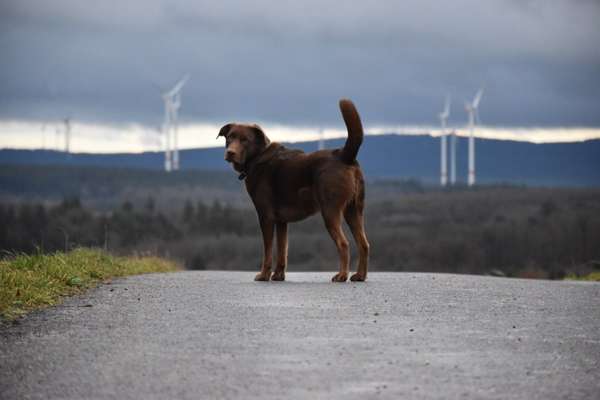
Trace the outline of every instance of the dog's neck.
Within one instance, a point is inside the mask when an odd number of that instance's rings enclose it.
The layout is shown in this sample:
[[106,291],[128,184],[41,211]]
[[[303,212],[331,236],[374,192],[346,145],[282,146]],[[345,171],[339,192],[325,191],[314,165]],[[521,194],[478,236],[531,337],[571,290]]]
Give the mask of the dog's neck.
[[239,180],[243,180],[247,178],[255,167],[260,164],[267,162],[274,158],[279,151],[284,147],[277,142],[272,142],[259,153],[250,159],[246,161],[242,168],[238,177]]

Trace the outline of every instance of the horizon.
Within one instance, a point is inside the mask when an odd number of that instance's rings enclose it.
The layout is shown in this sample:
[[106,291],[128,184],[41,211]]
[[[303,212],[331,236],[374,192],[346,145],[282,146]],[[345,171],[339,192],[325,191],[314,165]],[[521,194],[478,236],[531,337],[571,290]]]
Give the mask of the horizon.
[[[71,154],[81,153],[102,154],[160,152],[164,151],[164,144],[160,135],[156,132],[149,134],[153,130],[136,124],[123,125],[124,127],[80,124],[74,121],[71,126]],[[600,128],[588,127],[504,127],[476,126],[474,135],[476,139],[483,139],[537,143],[573,143],[600,139]],[[64,152],[64,128],[59,124],[37,124],[18,122],[0,123],[0,149],[21,150],[48,150]],[[180,150],[216,148],[222,147],[223,141],[215,138],[220,126],[216,124],[188,124],[179,126]],[[272,141],[291,143],[319,141],[319,127],[297,127],[271,123],[262,123],[261,126]],[[438,139],[441,135],[441,128],[432,126],[378,126],[365,129],[365,136],[395,135],[402,136],[428,136]],[[331,140],[345,138],[347,134],[344,128],[323,128],[324,140]],[[458,137],[469,137],[468,127],[451,127],[447,127],[447,132],[455,131]]]

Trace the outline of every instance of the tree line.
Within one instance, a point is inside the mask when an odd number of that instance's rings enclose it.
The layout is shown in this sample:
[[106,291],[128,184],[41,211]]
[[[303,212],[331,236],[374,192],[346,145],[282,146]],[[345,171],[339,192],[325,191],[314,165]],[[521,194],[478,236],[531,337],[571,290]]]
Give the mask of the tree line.
[[166,243],[180,240],[186,235],[218,235],[224,233],[230,233],[240,235],[248,232],[249,227],[239,223],[241,211],[216,201],[209,206],[200,201],[195,204],[188,200],[181,211],[175,214],[166,214],[156,209],[155,200],[151,197],[140,207],[136,208],[129,200],[110,212],[98,212],[84,207],[78,197],[70,197],[53,206],[46,206],[42,203],[20,202],[16,204],[10,203],[0,203],[0,248],[4,254],[64,251],[80,246],[99,247],[119,252],[135,250],[139,244],[151,239],[162,241]]
[[[567,273],[600,267],[600,192],[595,189],[540,189],[505,187],[495,187],[464,191],[426,191],[400,194],[396,197],[369,198],[366,209],[366,226],[371,248],[371,269],[376,270],[405,271],[427,271],[502,275],[541,278],[560,278]],[[25,201],[0,203],[0,249],[5,256],[17,253],[52,252],[80,246],[99,247],[118,254],[145,253],[176,259],[189,269],[231,269],[254,270],[258,268],[262,251],[260,231],[254,210],[230,205],[219,201],[187,200],[180,206],[157,207],[157,202],[152,196],[141,202],[126,201],[108,211],[86,207],[78,197],[69,197],[53,205]],[[337,261],[335,249],[323,226],[319,216],[290,226],[289,270],[335,270]]]

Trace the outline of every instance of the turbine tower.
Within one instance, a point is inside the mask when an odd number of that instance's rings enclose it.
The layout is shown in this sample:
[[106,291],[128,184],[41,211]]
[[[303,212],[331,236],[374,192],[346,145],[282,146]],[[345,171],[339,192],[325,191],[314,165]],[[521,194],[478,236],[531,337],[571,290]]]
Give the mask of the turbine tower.
[[168,99],[163,95],[163,98],[165,110],[164,119],[162,129],[165,139],[165,171],[169,172],[172,170],[171,147],[171,143],[170,124],[169,126],[170,118],[170,107]]
[[60,151],[60,137],[61,131],[60,133],[60,128],[57,124],[57,126],[55,126],[55,147],[54,147],[56,151]]
[[64,134],[65,144],[65,152],[68,156],[70,153],[71,131],[71,125],[70,118],[65,118],[64,120],[65,130]]
[[46,148],[46,123],[43,123],[42,128],[41,126],[42,136],[42,150],[45,150]]
[[456,132],[454,129],[450,134],[450,184],[455,186],[456,182]]
[[440,160],[441,169],[440,172],[440,180],[441,186],[446,186],[448,181],[447,166],[447,140],[446,125],[450,112],[450,97],[446,96],[445,104],[443,112],[439,114],[442,129],[440,139],[441,139]]
[[481,88],[476,94],[472,102],[465,102],[465,110],[467,111],[469,118],[469,128],[470,132],[469,141],[469,145],[468,149],[469,153],[468,166],[468,185],[472,187],[475,183],[475,152],[474,133],[474,129],[475,123],[478,118],[478,106],[482,96],[483,92],[483,88]]
[[318,150],[324,150],[325,148],[324,132],[322,128],[320,128],[319,131],[319,137],[318,146]]
[[179,158],[178,135],[178,111],[181,105],[181,90],[189,78],[189,75],[185,75],[170,90],[166,91],[161,94],[164,104],[165,110],[163,126],[163,132],[165,136],[165,171],[179,170]]

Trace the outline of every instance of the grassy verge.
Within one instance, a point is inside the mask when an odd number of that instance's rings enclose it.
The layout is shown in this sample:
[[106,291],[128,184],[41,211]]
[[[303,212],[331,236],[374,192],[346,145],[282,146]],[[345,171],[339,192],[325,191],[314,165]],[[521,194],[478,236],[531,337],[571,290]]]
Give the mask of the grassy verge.
[[595,271],[597,272],[592,272],[586,275],[579,276],[574,274],[567,275],[565,279],[568,280],[590,281],[600,281],[600,271]]
[[116,277],[145,273],[174,271],[179,268],[173,263],[162,259],[149,257],[114,257],[101,251],[81,248],[67,253],[20,255],[8,260],[0,260],[0,316],[6,319],[13,319],[31,310],[56,304],[60,301],[61,297],[78,293],[96,285],[101,281]]

